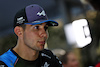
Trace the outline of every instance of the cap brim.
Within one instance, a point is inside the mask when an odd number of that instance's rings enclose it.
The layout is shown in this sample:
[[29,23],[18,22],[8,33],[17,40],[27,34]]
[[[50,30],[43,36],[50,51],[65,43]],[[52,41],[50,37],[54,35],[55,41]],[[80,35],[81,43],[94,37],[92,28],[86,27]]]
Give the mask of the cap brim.
[[58,23],[56,21],[50,20],[38,20],[40,21],[36,21],[29,23],[25,23],[23,24],[27,24],[34,25],[44,23],[46,22],[48,26],[58,26]]

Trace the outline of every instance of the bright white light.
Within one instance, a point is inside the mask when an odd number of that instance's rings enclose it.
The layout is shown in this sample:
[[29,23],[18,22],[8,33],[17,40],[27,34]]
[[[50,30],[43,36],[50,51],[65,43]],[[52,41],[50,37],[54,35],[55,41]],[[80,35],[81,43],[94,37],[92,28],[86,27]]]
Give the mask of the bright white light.
[[72,45],[75,44],[76,44],[76,47],[83,47],[91,43],[92,39],[90,33],[89,26],[88,28],[88,23],[86,19],[79,19],[81,20],[76,20],[72,22],[72,25],[71,23],[66,25],[64,25],[65,34],[67,39],[68,44]]
[[73,20],[72,24],[75,36],[78,48],[79,47],[83,47],[89,44],[90,42],[91,44],[92,39],[90,35],[90,30],[89,32],[88,24],[86,19],[82,19],[74,21]]
[[67,40],[68,43],[71,44],[75,43],[76,42],[74,33],[73,28],[71,23],[64,26],[65,33]]
[[90,32],[88,26],[84,26],[83,30],[84,28],[84,32],[86,36],[90,36]]

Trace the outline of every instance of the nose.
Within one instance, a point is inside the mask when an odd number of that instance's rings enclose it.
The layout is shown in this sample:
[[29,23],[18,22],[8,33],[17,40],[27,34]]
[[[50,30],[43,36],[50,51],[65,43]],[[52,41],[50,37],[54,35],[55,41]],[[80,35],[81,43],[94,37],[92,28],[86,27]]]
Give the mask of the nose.
[[47,40],[48,35],[48,31],[45,31],[45,29],[43,29],[39,32],[41,33],[39,34],[41,38],[46,38]]

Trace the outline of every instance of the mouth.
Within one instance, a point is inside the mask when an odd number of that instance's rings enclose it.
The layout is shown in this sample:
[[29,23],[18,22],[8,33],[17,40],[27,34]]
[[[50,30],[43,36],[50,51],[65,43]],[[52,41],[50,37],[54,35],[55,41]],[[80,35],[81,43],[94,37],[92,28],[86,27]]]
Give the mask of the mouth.
[[38,41],[39,43],[44,45],[45,43],[45,41]]

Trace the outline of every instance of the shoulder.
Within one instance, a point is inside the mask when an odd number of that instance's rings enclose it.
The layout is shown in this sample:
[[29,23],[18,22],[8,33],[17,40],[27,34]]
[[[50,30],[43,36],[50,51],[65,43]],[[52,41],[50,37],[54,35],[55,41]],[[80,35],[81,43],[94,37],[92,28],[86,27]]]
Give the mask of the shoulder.
[[44,53],[53,55],[54,54],[50,51],[52,50],[45,49],[40,52]]
[[[51,50],[45,49],[42,51],[41,52],[41,56],[44,57],[46,57],[44,59],[47,57],[49,60],[53,65],[58,67],[62,67],[62,64],[60,60],[59,62],[59,59],[53,54]],[[48,59],[46,59],[46,60],[47,60]]]
[[0,60],[4,58],[5,59],[10,58],[8,59],[12,59],[16,58],[16,56],[9,48],[9,50],[0,56]]
[[4,63],[8,66],[12,67],[11,64],[14,65],[15,60],[16,62],[17,56],[13,54],[13,53],[9,48],[9,50],[0,56],[0,61]]
[[52,54],[51,50],[45,49],[41,51],[41,55],[44,56],[42,55],[47,55],[51,57],[54,57],[53,52]]

